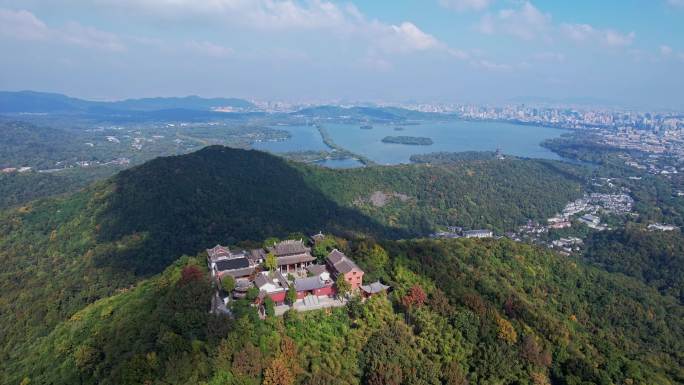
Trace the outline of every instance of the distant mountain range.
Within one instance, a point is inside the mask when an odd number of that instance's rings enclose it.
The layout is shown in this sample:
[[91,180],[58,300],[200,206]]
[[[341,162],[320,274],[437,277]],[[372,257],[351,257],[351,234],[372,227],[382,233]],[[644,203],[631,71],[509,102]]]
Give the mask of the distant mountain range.
[[242,112],[258,110],[254,104],[246,100],[234,98],[202,98],[198,96],[176,97],[165,97],[134,99],[107,102],[99,101],[92,101],[69,97],[61,94],[30,91],[8,92],[0,92],[0,113],[107,113],[127,111],[140,112],[149,112],[167,110],[212,111],[219,109]]
[[[89,117],[120,121],[136,120],[196,120],[216,118],[241,118],[243,114],[262,114],[267,112],[247,100],[235,98],[203,98],[198,96],[145,98],[116,101],[93,101],[70,97],[62,94],[31,91],[22,91],[16,92],[0,91],[0,114],[42,113],[57,114],[82,115]],[[384,122],[398,122],[406,120],[417,120],[441,117],[441,115],[422,112],[393,107],[381,107],[363,106],[345,107],[329,105],[307,107],[284,115],[299,118],[343,119],[361,121]]]

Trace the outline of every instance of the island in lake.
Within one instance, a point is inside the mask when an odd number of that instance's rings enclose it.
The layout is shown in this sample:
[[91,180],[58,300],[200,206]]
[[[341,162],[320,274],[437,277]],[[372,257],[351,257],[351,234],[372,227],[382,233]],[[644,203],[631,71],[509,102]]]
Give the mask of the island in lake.
[[382,142],[387,143],[401,144],[410,145],[432,145],[433,143],[432,138],[423,137],[401,136],[387,136],[382,139]]

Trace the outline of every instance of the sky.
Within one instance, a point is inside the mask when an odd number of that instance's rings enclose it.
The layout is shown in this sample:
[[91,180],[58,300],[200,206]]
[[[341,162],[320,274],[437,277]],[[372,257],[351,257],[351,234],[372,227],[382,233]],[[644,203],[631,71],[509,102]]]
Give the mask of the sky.
[[684,0],[533,0],[443,0],[373,1],[290,0],[0,0],[0,90],[46,90],[99,101],[136,97],[199,95],[299,102],[392,102],[501,103],[543,100],[569,103],[580,102],[643,108],[684,108]]

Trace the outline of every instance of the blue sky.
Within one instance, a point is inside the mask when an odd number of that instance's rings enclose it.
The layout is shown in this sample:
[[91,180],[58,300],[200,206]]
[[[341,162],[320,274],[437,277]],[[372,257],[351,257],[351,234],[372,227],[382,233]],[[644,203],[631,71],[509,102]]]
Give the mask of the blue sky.
[[515,0],[325,1],[227,0],[0,0],[0,89],[10,90],[29,89],[60,92],[75,96],[98,99],[174,95],[231,96],[268,100],[313,101],[393,101],[502,103],[540,98],[562,101],[588,100],[644,108],[684,108],[684,0],[519,1]]

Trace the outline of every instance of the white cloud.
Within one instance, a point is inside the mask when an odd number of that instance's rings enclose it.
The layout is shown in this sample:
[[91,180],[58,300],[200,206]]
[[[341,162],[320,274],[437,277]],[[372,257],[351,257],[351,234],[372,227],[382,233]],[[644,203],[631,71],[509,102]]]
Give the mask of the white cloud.
[[661,45],[659,48],[661,55],[665,56],[669,56],[673,53],[673,49],[670,47],[666,45]]
[[448,54],[455,58],[459,60],[465,60],[469,59],[471,55],[464,51],[456,49],[448,48],[447,50]]
[[116,35],[93,28],[84,26],[75,22],[70,22],[62,27],[50,27],[33,14],[25,10],[20,10],[16,11],[7,9],[0,8],[0,36],[3,36],[19,40],[42,41],[72,45],[95,49],[120,52],[125,50],[126,48],[122,41]]
[[538,61],[547,62],[556,62],[560,63],[564,62],[566,58],[564,54],[563,53],[553,52],[542,52],[534,55],[533,58]]
[[684,7],[684,0],[667,0],[667,3],[672,6],[677,7]]
[[0,36],[23,40],[41,40],[46,39],[49,35],[49,28],[40,20],[31,13],[24,10],[15,11],[8,9],[4,9],[0,8]]
[[488,14],[483,16],[478,27],[479,32],[486,34],[504,33],[525,40],[532,40],[540,37],[547,38],[546,34],[551,24],[551,15],[547,13],[543,13],[528,1],[524,1],[518,9],[506,9],[500,10],[496,15]]
[[594,28],[587,24],[569,24],[565,23],[561,25],[561,31],[569,38],[576,41],[584,41],[590,38],[595,32]]
[[97,0],[99,4],[103,4],[114,7],[123,7],[160,18],[186,19],[213,20],[227,25],[262,31],[294,32],[311,31],[328,34],[320,36],[354,41],[368,50],[391,54],[405,54],[414,52],[432,50],[447,52],[451,49],[431,34],[425,32],[413,23],[407,21],[397,24],[390,24],[368,19],[352,4],[338,4],[323,0],[309,0],[302,2],[290,0],[206,0],[202,1],[186,0]]
[[604,30],[602,33],[603,42],[610,46],[619,46],[619,47],[631,45],[635,37],[635,33],[631,32],[627,34],[622,34],[613,30]]
[[489,60],[483,59],[475,60],[471,61],[471,65],[488,70],[493,71],[505,72],[509,71],[513,69],[513,67],[507,64],[497,63]]
[[125,51],[126,47],[118,36],[107,32],[101,31],[95,28],[83,26],[75,22],[69,22],[59,33],[61,40],[69,44],[78,45],[87,48],[99,49],[109,51],[118,52]]
[[262,29],[283,29],[294,28],[311,29],[338,26],[346,23],[350,17],[352,18],[359,13],[354,6],[340,7],[328,1],[310,0],[303,5],[295,1],[289,0],[282,1],[274,0],[119,0],[94,0],[97,5],[112,7],[138,12],[161,19],[169,19],[180,20],[185,19],[229,21],[231,24]]
[[232,49],[221,45],[206,41],[198,41],[192,40],[186,43],[186,47],[192,51],[204,55],[219,58],[226,57],[231,55],[235,52]]
[[365,56],[358,61],[361,67],[370,69],[375,71],[384,72],[389,70],[393,67],[391,63],[384,59],[373,54],[370,54]]
[[381,26],[380,29],[387,29],[381,33],[387,35],[381,38],[383,49],[389,52],[407,52],[427,50],[440,47],[442,44],[433,36],[422,31],[412,23],[408,22],[403,22],[398,26],[392,25],[387,28]]
[[597,41],[607,46],[616,47],[623,47],[631,45],[636,35],[632,32],[626,34],[610,29],[598,29],[588,24],[573,24],[563,23],[560,27],[562,33],[568,38],[578,42],[593,41]]
[[[315,34],[325,41],[329,41],[329,46],[352,47],[363,55],[372,52],[379,58],[375,61],[390,61],[388,56],[430,51],[438,52],[463,61],[467,58],[467,54],[452,48],[409,21],[393,24],[367,18],[352,4],[343,4],[325,0],[201,0],[94,0],[87,2],[80,0],[68,0],[75,3],[81,3],[110,11],[119,11],[137,15],[147,20],[181,23],[200,23],[226,26],[231,32],[271,34]],[[46,35],[53,41],[60,35],[61,42],[91,48],[98,48],[111,51],[122,51],[126,48],[123,42],[115,35],[73,23],[63,28],[54,28],[45,24],[29,12],[23,11],[16,14],[0,14],[0,21],[9,18],[13,23],[0,23],[0,30],[5,34],[23,34],[36,39]],[[213,42],[197,40],[164,41],[129,36],[124,39],[129,43],[157,46],[166,51],[185,50],[214,57],[224,57],[234,54],[232,49]]]
[[474,10],[476,11],[483,10],[489,7],[493,0],[439,0],[440,4],[444,7],[452,9],[459,11]]

